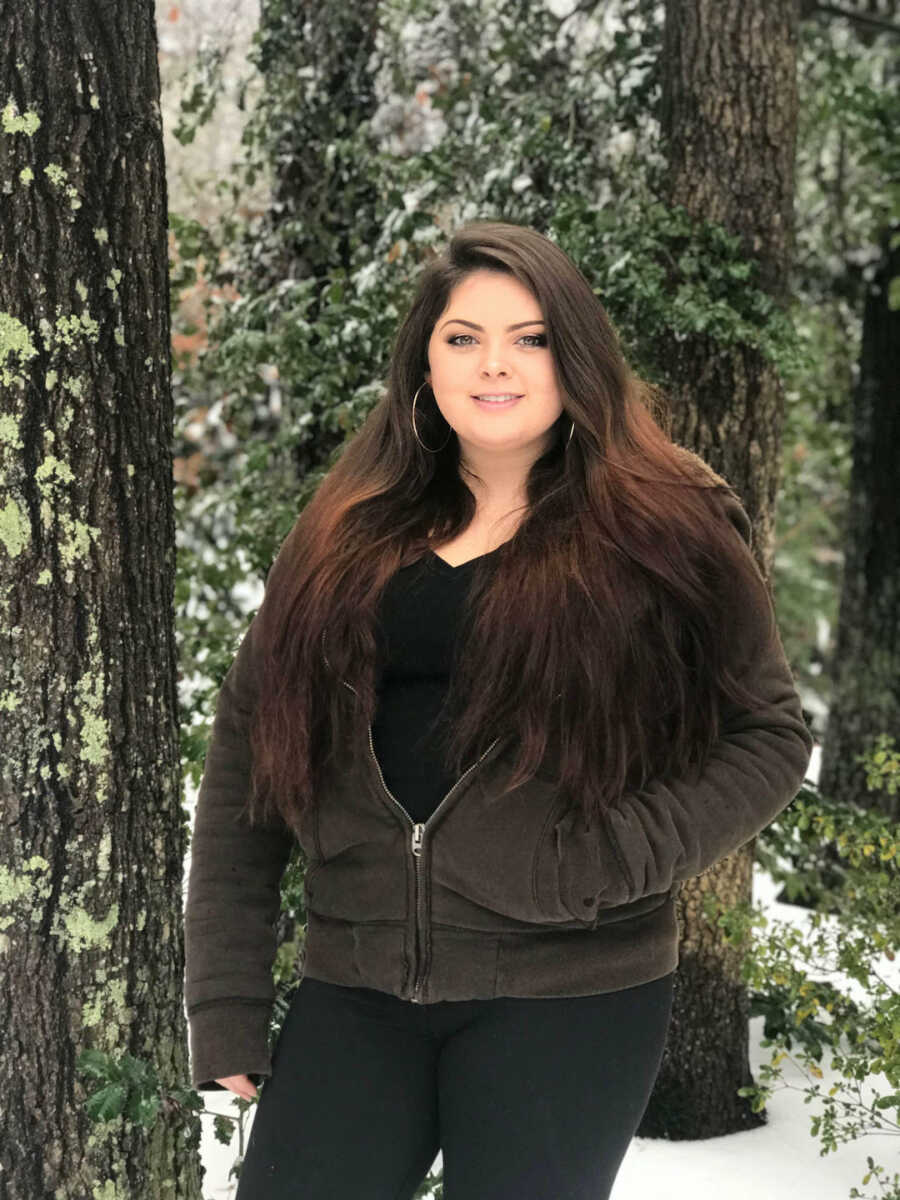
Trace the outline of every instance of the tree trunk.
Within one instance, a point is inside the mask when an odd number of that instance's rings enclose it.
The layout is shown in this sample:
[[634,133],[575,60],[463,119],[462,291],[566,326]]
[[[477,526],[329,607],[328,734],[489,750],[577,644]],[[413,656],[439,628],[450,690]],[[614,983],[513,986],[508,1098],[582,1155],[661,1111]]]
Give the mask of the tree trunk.
[[201,1196],[197,1122],[191,1144],[171,1121],[158,1117],[150,1132],[122,1116],[102,1125],[90,1120],[84,1103],[94,1084],[76,1066],[85,1048],[150,1060],[164,1085],[187,1083],[187,1043],[182,1001],[183,955],[180,914],[186,831],[182,809],[174,623],[174,525],[166,202],[154,8],[149,2],[113,7],[68,1],[0,0],[1,151],[4,215],[0,228],[0,576],[3,758],[0,770],[0,1029],[0,1134],[3,1200],[107,1200]]
[[882,256],[878,271],[869,286],[865,300],[859,375],[853,402],[852,466],[844,545],[844,566],[838,623],[832,668],[833,693],[822,757],[819,784],[822,792],[864,806],[878,807],[896,820],[900,811],[900,796],[867,792],[865,770],[857,759],[879,732],[900,734],[900,473],[900,416],[896,394],[900,368],[900,308],[890,308],[890,282],[900,274],[900,226],[881,232]]
[[324,6],[311,0],[261,0],[257,60],[264,89],[251,123],[251,138],[259,143],[274,172],[272,203],[259,228],[252,230],[248,277],[239,279],[242,289],[249,281],[257,294],[286,278],[321,277],[340,268],[349,270],[357,247],[370,245],[375,238],[375,196],[368,157],[353,150],[350,142],[362,122],[371,118],[377,103],[374,91],[373,62],[378,26],[378,0],[360,0],[356,4]]
[[[377,150],[377,138],[368,133],[368,123],[377,107],[374,82],[379,0],[363,0],[351,5],[323,5],[312,0],[261,0],[254,60],[262,77],[262,90],[241,138],[250,150],[251,170],[262,164],[273,180],[268,209],[244,231],[236,251],[233,273],[227,279],[242,296],[272,294],[266,310],[273,315],[281,305],[279,286],[286,281],[315,280],[303,318],[309,331],[308,354],[319,353],[317,321],[328,300],[322,299],[326,284],[357,266],[359,253],[376,242],[378,197],[370,161]],[[321,467],[345,436],[333,428],[333,415],[316,400],[295,399],[287,388],[282,426],[295,422],[303,431],[290,452],[294,471],[299,480]],[[250,415],[251,431],[271,440],[270,416]]]
[[[663,56],[662,130],[667,154],[667,202],[684,207],[694,219],[716,221],[742,240],[746,256],[758,266],[757,286],[782,303],[792,251],[795,138],[797,117],[796,72],[797,4],[755,0],[737,5],[708,0],[667,0]],[[703,893],[714,890],[726,906],[752,897],[753,841],[701,876],[685,884],[678,904],[681,935],[672,1022],[661,1070],[638,1134],[676,1139],[706,1138],[756,1126],[765,1122],[735,1090],[753,1082],[749,1065],[749,1003],[739,975],[739,958],[700,912]],[[668,334],[660,351],[671,401],[671,437],[701,455],[739,491],[754,525],[754,551],[765,576],[770,570],[784,400],[781,383],[773,367],[751,345],[723,346],[710,337],[692,336],[680,341]]]

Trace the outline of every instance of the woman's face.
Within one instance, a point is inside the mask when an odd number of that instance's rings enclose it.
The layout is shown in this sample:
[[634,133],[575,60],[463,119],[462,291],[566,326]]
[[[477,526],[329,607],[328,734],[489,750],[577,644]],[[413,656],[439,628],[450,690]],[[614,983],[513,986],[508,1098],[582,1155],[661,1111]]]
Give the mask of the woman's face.
[[[548,346],[542,311],[534,295],[517,279],[504,273],[483,269],[471,273],[452,290],[445,310],[436,321],[428,343],[426,380],[431,384],[439,410],[458,435],[463,458],[482,463],[491,452],[508,451],[517,457],[536,458],[546,451],[553,436],[549,431],[563,410],[552,355]],[[476,395],[510,393],[521,397],[511,407],[492,407],[475,402]]]

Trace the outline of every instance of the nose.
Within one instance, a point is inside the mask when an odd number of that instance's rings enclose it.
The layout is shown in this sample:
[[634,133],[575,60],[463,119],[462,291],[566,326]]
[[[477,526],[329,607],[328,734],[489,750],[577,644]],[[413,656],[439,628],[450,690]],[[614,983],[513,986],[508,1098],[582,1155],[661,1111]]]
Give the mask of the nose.
[[508,369],[497,358],[489,359],[483,364],[480,369],[482,376],[489,376],[498,375],[504,377],[508,375]]

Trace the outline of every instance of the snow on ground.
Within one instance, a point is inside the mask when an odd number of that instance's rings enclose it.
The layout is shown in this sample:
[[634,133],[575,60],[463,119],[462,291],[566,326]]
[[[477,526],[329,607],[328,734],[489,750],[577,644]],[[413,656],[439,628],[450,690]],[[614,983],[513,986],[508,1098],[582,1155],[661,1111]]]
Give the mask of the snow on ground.
[[[784,1080],[795,1087],[778,1089],[767,1103],[768,1123],[760,1128],[705,1140],[676,1142],[634,1137],[623,1162],[610,1200],[690,1200],[715,1194],[717,1200],[848,1200],[852,1186],[860,1187],[866,1168],[866,1156],[870,1154],[891,1173],[899,1168],[894,1139],[883,1135],[869,1135],[839,1147],[837,1152],[820,1157],[820,1141],[809,1134],[811,1118],[822,1109],[817,1102],[805,1103],[804,1088],[818,1082],[823,1095],[841,1077],[828,1069],[828,1053],[821,1064],[823,1078],[817,1081],[787,1059],[782,1063]],[[203,1200],[234,1200],[237,1181],[228,1182],[228,1172],[236,1157],[237,1132],[229,1148],[214,1139],[212,1115],[202,1115],[201,1157],[206,1171]],[[758,865],[754,867],[754,901],[763,908],[771,922],[789,922],[803,928],[806,924],[806,911],[774,900],[779,888]],[[754,1079],[759,1082],[759,1066],[771,1060],[771,1048],[758,1045],[763,1036],[763,1017],[750,1021],[750,1061]],[[219,1113],[238,1112],[229,1093],[203,1093],[207,1108]],[[882,958],[878,974],[900,988],[900,958],[893,964]],[[831,977],[835,983],[859,998],[863,992],[855,981]],[[893,1091],[883,1076],[877,1076],[877,1090],[884,1094]],[[818,746],[808,775],[818,777]],[[249,1136],[254,1108],[245,1117],[245,1137]],[[860,1098],[866,1103],[874,1089],[863,1086]],[[864,1191],[878,1194],[875,1180]],[[432,1170],[441,1166],[439,1153]]]

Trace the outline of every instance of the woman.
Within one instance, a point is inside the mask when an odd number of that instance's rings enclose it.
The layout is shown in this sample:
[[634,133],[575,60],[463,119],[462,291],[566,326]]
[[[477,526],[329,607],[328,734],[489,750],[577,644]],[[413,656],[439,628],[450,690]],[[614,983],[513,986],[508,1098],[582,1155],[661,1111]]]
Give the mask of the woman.
[[[425,268],[392,352],[387,391],[324,479],[285,540],[268,575],[265,595],[221,687],[195,818],[186,915],[186,995],[195,1086],[251,1097],[266,1076],[241,1173],[237,1200],[399,1200],[413,1196],[441,1148],[445,1200],[603,1200],[648,1102],[664,1049],[678,949],[675,900],[679,887],[757,834],[795,797],[812,749],[766,587],[748,547],[750,520],[726,482],[664,434],[650,413],[651,390],[629,371],[606,313],[586,280],[559,247],[530,228],[473,221]],[[280,875],[298,841],[307,860],[305,967],[272,1055],[267,1050]]]

